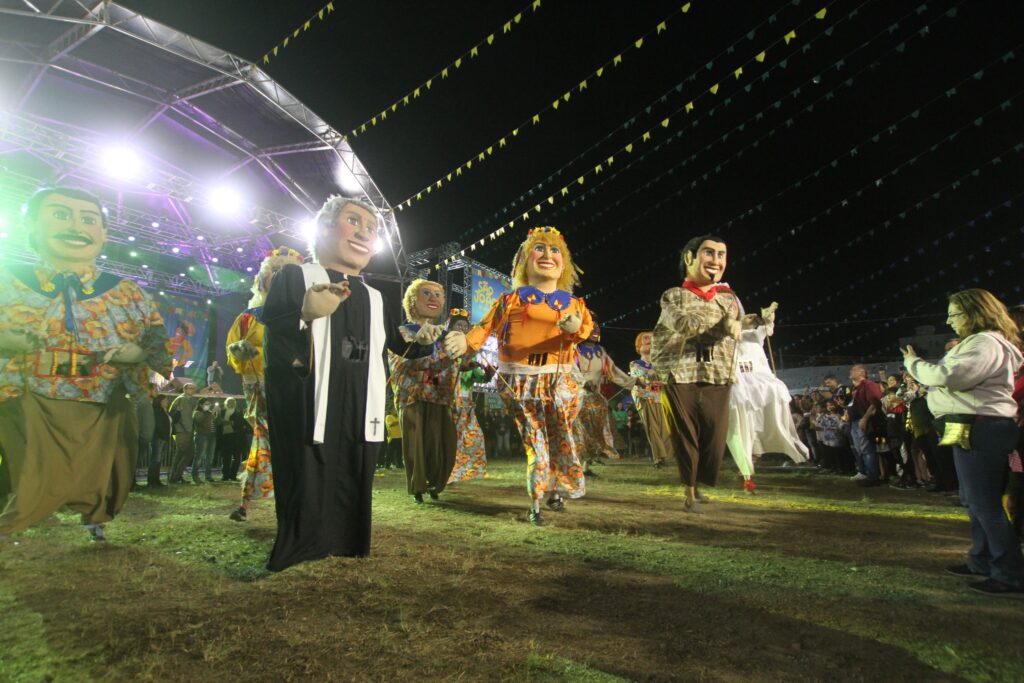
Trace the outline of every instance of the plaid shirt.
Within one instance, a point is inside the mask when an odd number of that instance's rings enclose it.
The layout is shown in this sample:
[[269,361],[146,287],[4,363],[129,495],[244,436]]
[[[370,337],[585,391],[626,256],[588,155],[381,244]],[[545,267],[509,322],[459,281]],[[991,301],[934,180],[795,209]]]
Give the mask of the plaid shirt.
[[740,308],[738,298],[730,292],[720,292],[709,302],[680,287],[674,287],[663,293],[660,303],[661,313],[652,338],[652,362],[655,374],[664,381],[671,381],[676,384],[704,383],[727,385],[735,383],[735,368],[736,340],[728,336],[725,325],[726,318],[740,319]]

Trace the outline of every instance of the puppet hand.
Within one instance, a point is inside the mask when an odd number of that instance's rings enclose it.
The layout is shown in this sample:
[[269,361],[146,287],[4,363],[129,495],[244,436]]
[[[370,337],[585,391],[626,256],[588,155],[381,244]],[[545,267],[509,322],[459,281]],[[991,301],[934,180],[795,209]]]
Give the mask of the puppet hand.
[[228,351],[232,357],[239,361],[247,361],[256,358],[259,354],[258,349],[248,341],[240,340],[228,345]]
[[103,362],[108,364],[127,365],[133,365],[141,363],[146,359],[146,351],[141,347],[134,343],[129,342],[110,349],[104,355]]
[[761,316],[766,324],[770,324],[774,322],[775,318],[775,313],[778,307],[778,302],[772,302],[768,307],[761,309]]
[[432,344],[440,338],[444,331],[443,326],[427,323],[423,323],[413,339],[415,343],[422,345],[428,345]]
[[725,328],[729,337],[736,339],[740,338],[742,331],[742,321],[731,318],[727,318],[725,322]]
[[464,356],[468,348],[466,338],[464,333],[459,331],[450,331],[443,341],[445,351],[449,356],[458,357]]
[[912,346],[908,345],[905,349],[901,349],[905,362],[906,362],[918,357],[918,356],[915,350]]
[[571,313],[558,320],[558,325],[562,331],[568,334],[575,334],[580,328],[582,324],[582,319],[579,314]]
[[27,331],[11,329],[0,333],[0,353],[14,354],[30,352],[41,346],[41,342],[34,335]]
[[303,301],[301,315],[302,319],[307,322],[333,314],[340,304],[348,298],[351,294],[348,283],[344,281],[340,283],[320,284],[314,285],[306,291]]

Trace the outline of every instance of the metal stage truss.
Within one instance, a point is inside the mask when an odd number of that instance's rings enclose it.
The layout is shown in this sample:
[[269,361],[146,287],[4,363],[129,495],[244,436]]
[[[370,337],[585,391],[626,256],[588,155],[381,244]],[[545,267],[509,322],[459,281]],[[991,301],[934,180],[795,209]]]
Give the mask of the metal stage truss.
[[[106,269],[157,289],[199,296],[214,296],[249,287],[245,280],[269,249],[280,244],[305,249],[304,227],[329,193],[363,193],[385,218],[383,251],[371,263],[369,277],[404,283],[411,275],[394,212],[343,136],[252,63],[115,3],[60,0],[0,0],[0,139],[0,210],[4,219],[2,258],[13,261],[32,261],[33,254],[13,237],[18,208],[36,187],[63,183],[81,186],[98,193],[108,208],[109,243]],[[138,174],[119,178],[101,163],[112,148],[137,152]],[[212,193],[218,187],[232,187],[243,202],[228,215]]]

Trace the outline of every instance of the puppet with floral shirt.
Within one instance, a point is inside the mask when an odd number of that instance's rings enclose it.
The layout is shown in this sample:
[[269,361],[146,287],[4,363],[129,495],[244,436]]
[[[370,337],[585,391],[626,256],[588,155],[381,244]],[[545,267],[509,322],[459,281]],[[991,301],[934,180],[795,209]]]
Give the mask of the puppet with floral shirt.
[[574,375],[574,346],[589,337],[593,323],[584,302],[572,295],[571,290],[578,282],[578,272],[563,236],[552,226],[531,229],[516,253],[512,268],[513,291],[500,297],[480,323],[466,334],[452,331],[445,337],[445,346],[451,355],[460,356],[468,350],[478,351],[492,333],[498,340],[498,390],[512,408],[527,456],[527,489],[532,502],[527,519],[535,525],[544,525],[540,504],[546,497],[548,507],[555,511],[564,511],[563,495],[577,499],[585,494],[585,479],[571,425],[578,415],[580,387]]

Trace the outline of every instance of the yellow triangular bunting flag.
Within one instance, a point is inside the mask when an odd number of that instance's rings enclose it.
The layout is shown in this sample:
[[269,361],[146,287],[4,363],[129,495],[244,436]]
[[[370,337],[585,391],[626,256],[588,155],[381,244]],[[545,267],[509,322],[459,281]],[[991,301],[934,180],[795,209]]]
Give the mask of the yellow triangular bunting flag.
[[580,176],[577,180],[578,184],[582,185],[583,183],[584,185],[585,180],[584,176]]
[[634,44],[637,49],[639,49],[642,47],[644,40],[645,39],[641,38],[636,40]]
[[541,0],[534,0],[532,7],[533,10],[535,11],[540,8],[541,4]]
[[601,77],[603,74],[603,67],[599,68],[595,72],[597,77]]
[[503,26],[503,33],[507,33],[511,31],[511,22],[506,22]]
[[567,102],[570,100],[571,95],[571,91],[567,91],[564,95],[563,93],[562,99]]
[[585,80],[579,83],[578,90],[581,92],[587,88],[587,81]]
[[522,15],[521,13],[517,13],[514,17],[514,19],[513,19],[516,24],[520,23],[521,19],[522,19]]
[[442,70],[441,74],[443,79],[448,77],[448,69],[447,67],[443,69]]
[[547,198],[547,203],[548,201],[549,205],[553,205],[554,201],[554,196],[552,195]]
[[661,121],[661,125],[663,128],[667,128],[669,126],[670,120],[669,118],[666,118]]
[[764,62],[764,61],[766,57],[766,52],[762,51],[757,55],[755,56],[755,60],[759,62]]
[[330,13],[334,11],[334,7],[333,2],[329,2],[326,6],[327,12]]
[[615,157],[611,156],[606,159],[606,161],[607,165],[611,166],[614,162],[614,158]]
[[534,124],[538,124],[540,120],[540,115],[536,113],[533,117],[532,122]]
[[558,99],[557,99],[552,102],[552,108],[556,110],[558,109],[560,103]]
[[648,131],[643,134],[642,139],[643,142],[649,141],[651,137],[651,133]]
[[478,46],[475,46],[471,48],[470,53],[471,57],[476,57],[478,54]]
[[665,21],[663,21],[657,25],[656,30],[657,34],[659,34],[664,31],[667,30],[667,25]]
[[681,9],[682,13],[686,13],[690,10],[691,6],[691,3],[687,2],[689,3],[684,4]]
[[499,141],[499,147],[503,147],[506,146],[506,138],[501,138]]
[[595,174],[599,174],[603,172],[603,165],[599,164],[594,167]]
[[633,144],[631,143],[626,145],[624,149],[628,153],[632,153],[633,149]]
[[743,71],[742,65],[734,71],[734,75],[737,80],[741,75],[742,75]]
[[690,112],[694,109],[694,105],[692,101],[689,101],[685,106],[685,110],[688,114]]
[[461,67],[462,59],[463,58],[459,58],[455,60],[454,64],[457,69]]
[[622,59],[621,53],[620,55],[616,55],[613,59],[613,66],[616,66],[621,63]]
[[815,15],[816,18],[820,20],[825,18],[825,17],[827,13],[827,8],[822,8],[822,9],[818,11]]
[[717,93],[719,89],[719,84],[716,83],[716,84],[712,86],[709,90],[711,94],[717,94]]
[[564,187],[560,190],[560,194],[565,197],[568,193],[568,187]]
[[791,41],[792,40],[796,38],[796,34],[795,30],[792,30],[784,36],[785,43],[788,45]]
[[290,40],[290,37],[286,37],[281,45],[282,49],[286,48]]

